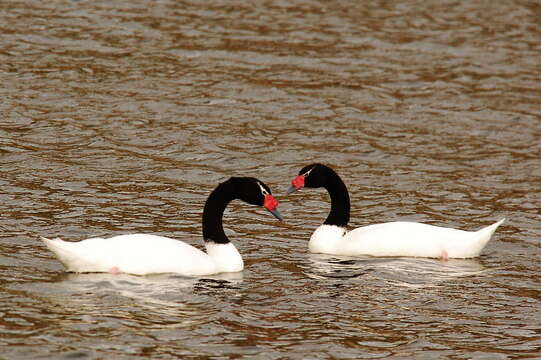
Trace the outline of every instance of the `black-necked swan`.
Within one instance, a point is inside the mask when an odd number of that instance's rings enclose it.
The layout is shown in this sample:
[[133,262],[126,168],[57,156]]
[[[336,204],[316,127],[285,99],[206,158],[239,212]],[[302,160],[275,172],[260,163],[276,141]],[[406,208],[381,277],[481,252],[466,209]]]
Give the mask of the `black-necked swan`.
[[309,250],[314,253],[322,253],[334,255],[406,256],[411,257],[429,257],[446,259],[451,258],[472,258],[478,256],[497,228],[503,223],[505,219],[499,221],[478,231],[465,231],[451,228],[441,227],[420,223],[403,221],[383,223],[360,227],[350,231],[346,229],[350,215],[350,201],[348,191],[344,183],[336,172],[327,166],[317,163],[303,167],[293,181],[287,192],[291,193],[304,187],[311,188],[324,187],[328,192],[331,199],[331,209],[329,215],[322,225],[318,227],[312,235],[309,242]]
[[255,178],[247,177],[232,177],[216,187],[207,198],[202,216],[203,234],[206,249],[206,253],[184,242],[166,237],[147,234],[131,234],[115,236],[110,238],[92,238],[76,242],[70,242],[59,239],[52,239],[41,238],[44,243],[56,256],[69,272],[94,272],[125,273],[140,275],[156,273],[176,273],[187,276],[195,276],[215,274],[225,272],[238,272],[243,270],[244,266],[241,255],[225,234],[222,223],[222,219],[225,208],[232,200],[239,199],[249,204],[263,206],[277,218],[283,220],[277,209],[278,203],[268,186]]

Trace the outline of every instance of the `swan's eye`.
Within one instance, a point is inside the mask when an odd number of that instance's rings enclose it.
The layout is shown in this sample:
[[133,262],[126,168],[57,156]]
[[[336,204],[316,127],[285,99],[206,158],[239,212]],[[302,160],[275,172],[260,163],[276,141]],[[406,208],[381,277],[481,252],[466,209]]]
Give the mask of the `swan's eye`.
[[259,183],[257,183],[260,188],[262,195],[267,196],[265,195],[270,195],[270,193],[263,187],[261,183],[257,182]]
[[311,172],[315,167],[315,166],[313,167],[309,170],[300,176],[302,176],[306,178]]

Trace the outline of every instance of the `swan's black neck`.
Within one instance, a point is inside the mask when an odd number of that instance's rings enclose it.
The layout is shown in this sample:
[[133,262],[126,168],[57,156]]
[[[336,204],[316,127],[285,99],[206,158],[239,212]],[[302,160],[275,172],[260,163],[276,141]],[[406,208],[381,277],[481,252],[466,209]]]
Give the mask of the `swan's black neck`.
[[342,227],[346,227],[349,221],[350,215],[350,201],[348,191],[346,186],[337,173],[333,170],[327,167],[327,173],[326,180],[323,186],[329,193],[331,200],[331,210],[324,224],[329,225],[334,225]]
[[225,244],[230,242],[224,231],[222,220],[225,209],[230,202],[238,197],[236,186],[230,181],[226,181],[226,182],[219,184],[210,194],[205,204],[202,218],[203,228],[203,237],[206,242],[212,242],[221,244]]

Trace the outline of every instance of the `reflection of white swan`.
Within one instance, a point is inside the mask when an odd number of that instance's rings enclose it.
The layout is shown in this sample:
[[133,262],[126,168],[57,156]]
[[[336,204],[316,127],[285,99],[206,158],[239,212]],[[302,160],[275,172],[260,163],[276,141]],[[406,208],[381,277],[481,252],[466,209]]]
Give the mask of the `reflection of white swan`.
[[364,256],[353,257],[343,256],[335,256],[323,254],[309,254],[310,266],[307,272],[308,276],[319,279],[340,278],[353,278],[365,276],[381,279],[394,285],[413,287],[421,287],[437,285],[449,279],[475,275],[485,272],[485,267],[476,259],[450,259],[444,262],[435,259],[417,258],[380,258]]
[[134,300],[140,305],[149,307],[162,306],[176,308],[185,306],[179,299],[183,292],[187,293],[191,296],[194,287],[203,282],[214,282],[222,287],[232,287],[243,282],[243,275],[241,271],[237,273],[225,273],[206,276],[203,278],[195,278],[185,277],[173,274],[165,274],[151,275],[143,277],[126,274],[120,274],[113,276],[109,274],[98,273],[80,274],[66,274],[65,278],[62,282],[64,289],[71,291],[87,291],[91,290],[95,294],[112,292],[116,295],[120,295],[124,298]]
[[230,296],[240,296],[239,286],[243,281],[243,272],[205,276],[201,278],[184,277],[174,274],[149,275],[144,277],[125,274],[114,275],[101,273],[78,274],[68,273],[59,274],[52,281],[27,283],[18,285],[17,289],[30,293],[51,306],[51,311],[63,314],[80,314],[84,323],[96,323],[110,320],[123,322],[126,326],[166,329],[189,327],[198,324],[208,323],[210,317],[218,311],[216,307],[208,305],[209,297],[220,299],[226,296],[230,302]]
[[126,300],[134,301],[140,306],[151,308],[174,309],[185,308],[184,304],[169,300],[167,294],[180,291],[191,288],[196,279],[188,278],[175,279],[174,277],[165,275],[155,275],[144,277],[138,277],[125,274],[120,274],[113,276],[109,274],[97,273],[91,273],[89,274],[67,274],[61,285],[66,291],[73,291],[77,293],[84,292],[91,292],[96,296],[100,296],[114,293],[116,298],[119,296]]

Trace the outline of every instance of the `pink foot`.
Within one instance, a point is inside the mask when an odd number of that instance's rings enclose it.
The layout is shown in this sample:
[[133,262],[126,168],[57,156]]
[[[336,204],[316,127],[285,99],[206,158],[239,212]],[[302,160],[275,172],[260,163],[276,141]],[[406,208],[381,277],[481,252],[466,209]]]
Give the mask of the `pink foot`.
[[448,255],[447,251],[445,250],[443,250],[440,256],[440,260],[443,262],[447,262],[449,258]]
[[115,267],[112,267],[109,271],[110,274],[117,275],[121,273],[120,269],[118,267],[114,266]]

